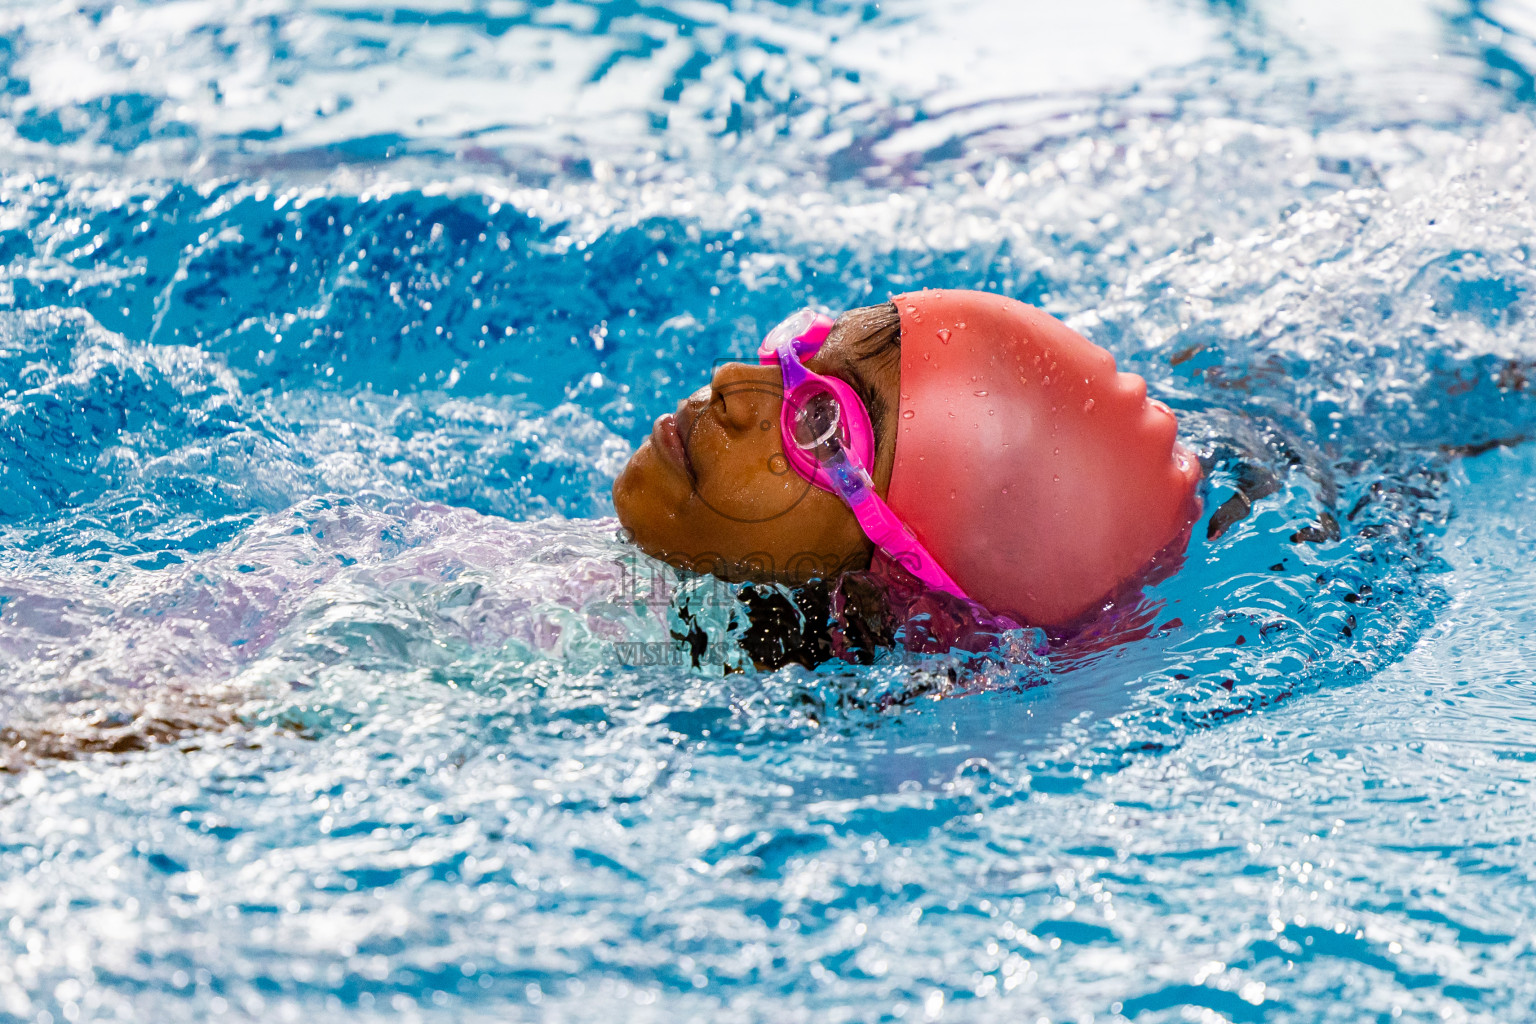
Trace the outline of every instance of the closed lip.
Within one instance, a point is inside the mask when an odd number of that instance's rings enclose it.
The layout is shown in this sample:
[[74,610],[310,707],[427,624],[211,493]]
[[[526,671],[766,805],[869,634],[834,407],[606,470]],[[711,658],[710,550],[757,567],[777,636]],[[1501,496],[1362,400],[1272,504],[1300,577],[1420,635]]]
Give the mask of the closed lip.
[[681,403],[677,411],[658,417],[653,426],[652,441],[664,458],[686,475],[691,483],[696,483],[696,474],[689,455],[686,440],[693,428],[694,412],[686,401]]

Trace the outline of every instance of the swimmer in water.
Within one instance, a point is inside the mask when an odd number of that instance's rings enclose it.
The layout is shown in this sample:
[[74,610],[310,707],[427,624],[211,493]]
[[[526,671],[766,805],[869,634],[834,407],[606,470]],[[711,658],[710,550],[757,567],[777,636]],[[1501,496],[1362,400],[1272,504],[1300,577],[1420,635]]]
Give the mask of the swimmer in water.
[[900,580],[1016,623],[1062,632],[1092,621],[1113,596],[1136,585],[1155,564],[1176,559],[1199,512],[1200,463],[1176,440],[1177,420],[1164,404],[1147,398],[1143,378],[1118,371],[1110,354],[1042,311],[1002,296],[972,291],[924,290],[832,318],[801,310],[768,334],[754,363],[724,363],[705,386],[661,418],[613,485],[619,521],[642,550],[674,566],[733,580],[799,585],[855,572]]

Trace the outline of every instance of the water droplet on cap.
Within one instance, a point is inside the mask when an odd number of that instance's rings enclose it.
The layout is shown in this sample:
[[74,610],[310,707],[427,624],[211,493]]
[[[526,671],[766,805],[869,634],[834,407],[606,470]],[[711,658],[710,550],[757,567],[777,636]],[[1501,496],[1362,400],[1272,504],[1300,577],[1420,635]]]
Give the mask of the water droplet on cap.
[[987,390],[978,390],[974,392],[974,396],[981,397],[985,397],[989,394]]
[[948,344],[951,336],[951,330],[947,329],[939,329],[936,333],[939,340],[944,344]]
[[1041,382],[1043,386],[1048,387],[1051,383],[1051,379],[1048,375],[1043,377]]
[[1053,475],[1053,482],[1055,482],[1059,483],[1060,481],[1060,476],[1058,475]]
[[966,329],[966,322],[959,322],[955,325],[957,329],[962,330]]
[[901,418],[911,420],[915,415],[915,411],[910,409],[901,412]]
[[1091,413],[1095,405],[1095,399],[1089,398],[1084,403],[1082,408],[1084,413]]

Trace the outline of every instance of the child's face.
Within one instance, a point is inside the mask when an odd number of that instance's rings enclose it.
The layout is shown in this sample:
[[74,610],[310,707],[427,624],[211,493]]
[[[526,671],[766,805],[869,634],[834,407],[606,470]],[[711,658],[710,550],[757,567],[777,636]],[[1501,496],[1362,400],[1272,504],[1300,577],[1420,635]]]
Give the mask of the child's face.
[[[616,513],[639,547],[670,564],[731,579],[799,583],[810,577],[867,566],[872,550],[851,511],[838,496],[815,487],[791,469],[784,456],[780,427],[782,380],[779,367],[731,363],[718,367],[709,385],[685,399],[674,414],[663,415],[613,485]],[[869,468],[879,493],[886,494],[893,462],[900,369],[897,349],[872,355],[864,351],[860,332],[839,321],[807,368],[849,382],[865,403],[876,437],[876,464]]]

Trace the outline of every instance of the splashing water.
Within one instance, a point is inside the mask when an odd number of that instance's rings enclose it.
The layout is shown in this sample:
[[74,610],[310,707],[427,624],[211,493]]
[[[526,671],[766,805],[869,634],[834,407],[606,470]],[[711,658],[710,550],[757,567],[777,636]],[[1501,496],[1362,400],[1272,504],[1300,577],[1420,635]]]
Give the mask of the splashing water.
[[[1536,1002],[1530,836],[1536,497],[1533,211],[1536,16],[1517,0],[1342,5],[1106,0],[1085,3],[442,4],[17,1],[0,14],[0,653],[0,1020],[905,1020],[1510,1021]],[[733,587],[673,577],[622,544],[607,487],[649,422],[799,304],[842,310],[920,285],[992,288],[1044,306],[1108,347],[1174,409],[1207,471],[1205,510],[1182,566],[1094,634],[1048,645],[1021,629],[992,654],[887,652],[873,662],[756,672],[743,652],[744,603]]]

